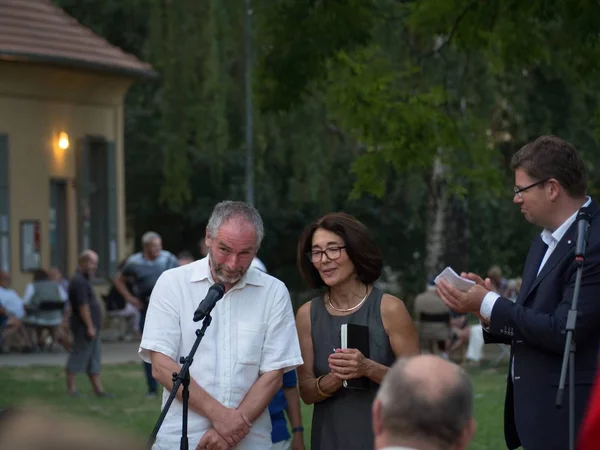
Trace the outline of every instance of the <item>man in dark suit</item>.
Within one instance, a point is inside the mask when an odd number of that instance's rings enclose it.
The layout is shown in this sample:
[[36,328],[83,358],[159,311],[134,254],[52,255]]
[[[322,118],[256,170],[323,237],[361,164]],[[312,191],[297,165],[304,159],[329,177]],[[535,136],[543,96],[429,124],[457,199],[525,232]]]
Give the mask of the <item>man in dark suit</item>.
[[506,444],[510,450],[522,446],[527,450],[568,450],[568,412],[569,396],[566,390],[562,409],[556,409],[555,402],[566,338],[565,329],[568,312],[572,302],[577,268],[573,251],[577,240],[577,213],[584,206],[591,215],[588,244],[584,262],[575,335],[576,346],[575,369],[575,422],[578,429],[588,399],[596,368],[600,337],[600,220],[596,203],[586,196],[587,186],[584,165],[574,146],[554,136],[543,136],[519,150],[512,158],[511,167],[515,173],[514,201],[528,221],[544,229],[535,239],[530,248],[525,265],[521,290],[515,303],[492,292],[490,279],[483,280],[475,274],[461,274],[477,283],[467,292],[462,292],[445,282],[437,284],[440,295],[451,309],[461,312],[471,312],[479,316],[485,329],[484,336],[486,343],[503,343],[511,345],[510,367],[508,376],[504,418]]

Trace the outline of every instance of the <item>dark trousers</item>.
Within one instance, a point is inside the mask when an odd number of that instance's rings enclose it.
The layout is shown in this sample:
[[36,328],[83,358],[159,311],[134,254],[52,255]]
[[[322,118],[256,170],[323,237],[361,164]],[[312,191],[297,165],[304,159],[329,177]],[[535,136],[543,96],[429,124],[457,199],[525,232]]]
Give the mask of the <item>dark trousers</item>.
[[[157,393],[157,384],[156,380],[152,377],[152,367],[150,363],[143,362],[144,369],[149,393]],[[140,332],[143,332],[145,322],[146,314],[146,310],[142,310],[140,317]]]

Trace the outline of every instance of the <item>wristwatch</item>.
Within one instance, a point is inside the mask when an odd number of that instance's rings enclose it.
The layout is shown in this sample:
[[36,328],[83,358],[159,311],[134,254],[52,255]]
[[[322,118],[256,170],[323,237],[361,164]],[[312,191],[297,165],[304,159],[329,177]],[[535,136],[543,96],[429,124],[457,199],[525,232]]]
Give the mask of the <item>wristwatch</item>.
[[296,427],[292,429],[292,433],[301,432],[305,431],[304,430],[303,426],[300,426]]

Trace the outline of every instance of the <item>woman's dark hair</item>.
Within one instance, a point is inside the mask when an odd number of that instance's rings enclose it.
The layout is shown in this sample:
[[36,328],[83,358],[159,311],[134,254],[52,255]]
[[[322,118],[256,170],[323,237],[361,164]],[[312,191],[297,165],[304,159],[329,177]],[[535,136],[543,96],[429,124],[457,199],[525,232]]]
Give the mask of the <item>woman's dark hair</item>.
[[357,278],[365,284],[372,284],[380,277],[383,264],[381,250],[371,236],[367,227],[351,215],[339,212],[325,215],[308,226],[300,236],[297,249],[297,265],[302,276],[311,288],[318,288],[326,286],[313,263],[308,259],[307,254],[312,248],[312,239],[315,231],[320,228],[331,232],[339,236],[343,239],[346,251],[356,270]]
[[44,281],[49,280],[49,275],[47,271],[43,269],[37,269],[33,271],[33,281]]

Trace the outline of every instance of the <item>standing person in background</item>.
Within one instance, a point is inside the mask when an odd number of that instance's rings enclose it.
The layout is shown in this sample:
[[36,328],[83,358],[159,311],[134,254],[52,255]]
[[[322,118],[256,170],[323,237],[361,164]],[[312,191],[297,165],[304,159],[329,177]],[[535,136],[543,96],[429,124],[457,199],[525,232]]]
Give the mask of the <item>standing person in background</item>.
[[414,305],[414,318],[417,324],[421,349],[426,352],[436,354],[440,353],[444,357],[448,358],[447,347],[447,343],[451,334],[450,311],[444,303],[437,292],[434,281],[430,280],[425,291],[420,294],[415,298]]
[[[150,295],[160,275],[165,271],[180,266],[177,258],[171,253],[162,249],[162,240],[159,234],[149,231],[141,237],[142,251],[134,254],[129,257],[121,270],[117,272],[114,281],[114,285],[126,301],[134,305],[140,312],[140,331],[143,332]],[[148,398],[155,398],[157,394],[157,381],[153,378],[151,364],[143,362],[147,382],[148,392]],[[126,280],[130,276],[134,283],[133,288],[135,295],[127,289]]]
[[104,391],[100,381],[101,361],[101,348],[100,331],[102,327],[102,314],[101,307],[90,282],[94,275],[98,264],[98,256],[94,251],[86,250],[80,254],[78,268],[69,285],[68,295],[72,310],[71,321],[71,328],[73,336],[73,343],[66,367],[67,385],[69,395],[78,397],[79,393],[76,388],[75,378],[77,373],[87,372],[89,378],[96,395],[100,397],[112,397]]

